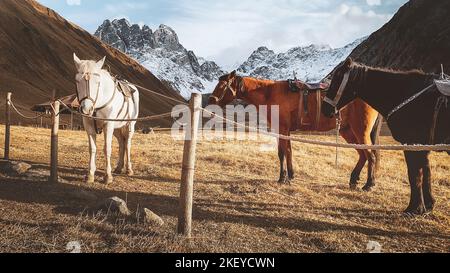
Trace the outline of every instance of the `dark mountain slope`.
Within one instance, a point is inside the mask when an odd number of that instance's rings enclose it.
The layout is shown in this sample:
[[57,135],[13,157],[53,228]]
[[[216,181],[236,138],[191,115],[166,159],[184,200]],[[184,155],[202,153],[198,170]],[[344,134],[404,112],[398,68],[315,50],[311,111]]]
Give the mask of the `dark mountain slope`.
[[[0,0],[0,92],[0,107],[4,109],[5,92],[9,91],[13,92],[14,101],[21,106],[29,108],[33,105],[48,100],[54,88],[59,96],[73,94],[76,88],[74,79],[75,71],[72,53],[76,52],[82,59],[98,59],[107,55],[107,63],[113,74],[120,75],[129,81],[175,98],[182,100],[180,95],[164,85],[151,73],[135,61],[124,54],[106,44],[79,27],[67,21],[52,10],[45,7],[33,0]],[[170,111],[175,103],[141,91],[141,116]],[[156,124],[167,126],[171,121],[165,120]],[[4,120],[3,114],[0,121]]]
[[421,69],[427,72],[440,72],[440,64],[442,63],[446,69],[447,73],[450,73],[450,0],[411,0],[402,7],[392,19],[379,30],[374,33],[351,53],[351,57],[358,61],[371,66],[387,67],[397,69]]

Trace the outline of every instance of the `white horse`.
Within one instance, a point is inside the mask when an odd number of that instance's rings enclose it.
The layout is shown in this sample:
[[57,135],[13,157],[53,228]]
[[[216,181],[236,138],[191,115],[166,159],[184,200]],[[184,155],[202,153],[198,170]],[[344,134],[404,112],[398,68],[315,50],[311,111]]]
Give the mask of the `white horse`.
[[[136,119],[139,114],[139,92],[135,86],[128,85],[134,91],[130,97],[124,95],[119,89],[118,81],[110,75],[110,73],[102,68],[104,64],[106,57],[97,62],[90,60],[80,60],[74,52],[74,60],[77,71],[76,77],[77,93],[77,97],[80,104],[80,112],[85,115],[106,119]],[[105,146],[106,172],[104,178],[104,183],[111,183],[113,179],[111,167],[112,139],[113,135],[117,138],[119,145],[119,160],[114,173],[118,174],[122,173],[125,159],[126,165],[126,171],[129,176],[133,175],[131,160],[131,143],[132,137],[135,131],[135,121],[127,122],[92,120],[94,119],[83,117],[83,125],[88,135],[90,155],[89,168],[86,178],[86,183],[93,183],[95,179],[96,163],[96,136],[100,131],[104,131]]]

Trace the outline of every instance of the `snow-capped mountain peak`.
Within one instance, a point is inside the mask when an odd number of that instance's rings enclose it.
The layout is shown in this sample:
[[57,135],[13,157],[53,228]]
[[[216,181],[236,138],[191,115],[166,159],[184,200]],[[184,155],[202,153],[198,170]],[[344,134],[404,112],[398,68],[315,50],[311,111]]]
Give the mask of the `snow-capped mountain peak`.
[[95,33],[98,38],[136,59],[160,79],[181,93],[184,97],[189,98],[192,92],[211,92],[216,83],[218,78],[225,73],[216,63],[197,57],[193,51],[185,49],[179,40],[177,33],[169,26],[162,24],[154,31],[146,25],[140,26],[136,24],[131,24],[127,19],[117,19],[113,20],[105,20]]
[[342,48],[333,49],[328,45],[312,45],[301,47],[295,47],[290,49],[283,53],[276,53],[266,47],[260,47],[251,54],[250,57],[237,69],[241,74],[254,77],[276,80],[282,80],[292,78],[295,71],[298,78],[309,82],[319,81],[325,77],[337,65],[347,57],[355,47],[368,37],[364,37]]

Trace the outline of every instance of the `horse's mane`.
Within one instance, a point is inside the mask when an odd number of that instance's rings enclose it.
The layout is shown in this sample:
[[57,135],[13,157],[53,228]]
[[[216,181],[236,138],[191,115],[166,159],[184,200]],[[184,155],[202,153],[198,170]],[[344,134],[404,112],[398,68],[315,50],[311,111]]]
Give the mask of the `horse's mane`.
[[[270,82],[274,82],[276,81],[272,80],[261,78],[246,76],[240,76],[236,75],[237,78],[246,79],[251,80],[257,82],[263,82],[267,83]],[[230,75],[231,74],[226,74],[219,77],[219,81],[226,81]]]
[[418,88],[424,85],[428,85],[439,76],[435,74],[426,73],[423,71],[418,69],[406,70],[400,70],[378,67],[373,67],[358,63],[353,62],[351,66],[351,75],[354,88],[365,89],[369,88],[372,86],[376,85],[377,82],[382,81],[391,86],[409,86],[404,90],[414,90],[415,85]]
[[401,70],[397,69],[381,67],[375,67],[366,65],[361,63],[353,62],[352,66],[354,67],[352,68],[358,68],[365,69],[378,72],[383,72],[393,74],[401,75],[420,76],[431,76],[435,74],[433,74],[427,73],[420,69]]
[[229,75],[230,74],[227,74],[223,75],[219,77],[219,81],[224,81],[228,79]]

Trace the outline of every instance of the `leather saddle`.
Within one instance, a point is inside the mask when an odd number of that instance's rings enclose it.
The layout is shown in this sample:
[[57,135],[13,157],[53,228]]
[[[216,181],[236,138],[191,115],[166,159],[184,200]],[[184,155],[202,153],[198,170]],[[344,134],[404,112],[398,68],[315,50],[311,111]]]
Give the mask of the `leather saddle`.
[[296,92],[294,93],[302,92],[303,111],[306,113],[310,112],[309,111],[308,106],[308,98],[309,94],[315,92],[324,91],[328,88],[328,84],[323,82],[315,83],[306,83],[301,81],[297,79],[288,79],[289,89],[290,87],[291,92]]
[[327,89],[328,88],[328,84],[323,82],[315,83],[306,83],[296,79],[289,79],[288,81],[290,89],[293,92],[299,92],[301,91],[306,92],[323,91]]
[[124,96],[124,97],[128,98],[132,97],[132,96],[135,91],[135,89],[131,87],[129,82],[124,80],[117,80],[117,83],[118,89]]

